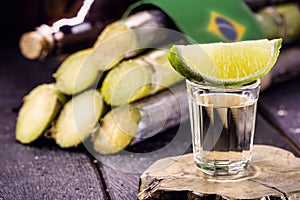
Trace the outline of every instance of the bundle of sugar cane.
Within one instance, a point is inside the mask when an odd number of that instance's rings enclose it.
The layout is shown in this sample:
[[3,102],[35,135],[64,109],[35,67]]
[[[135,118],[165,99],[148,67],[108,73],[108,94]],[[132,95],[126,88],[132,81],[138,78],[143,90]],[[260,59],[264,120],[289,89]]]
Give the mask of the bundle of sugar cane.
[[[93,132],[104,109],[104,104],[101,93],[92,87],[102,74],[97,70],[87,65],[82,65],[91,51],[91,49],[79,51],[71,55],[65,60],[61,64],[54,76],[57,83],[52,85],[59,93],[67,95],[73,95],[69,101],[64,105],[60,113],[55,108],[46,110],[52,118],[48,117],[40,124],[44,128],[37,131],[28,131],[24,125],[29,122],[25,121],[31,118],[25,117],[35,112],[34,116],[43,119],[44,113],[42,108],[35,111],[32,105],[36,100],[27,100],[26,103],[20,113],[17,124],[17,139],[23,143],[29,143],[36,139],[52,124],[52,128],[47,133],[50,137],[55,139],[56,143],[63,148],[78,146],[83,141]],[[167,50],[155,50],[131,60],[121,62],[120,66],[117,67],[108,74],[104,85],[108,88],[103,91],[106,97],[110,95],[110,91],[118,93],[118,103],[114,103],[115,100],[110,101],[116,105],[127,103],[127,97],[134,93],[134,98],[130,97],[130,102],[134,101],[145,96],[156,93],[162,89],[178,82],[184,78],[177,73],[169,65],[166,56]],[[56,93],[53,92],[45,95],[41,94],[36,95],[41,102],[46,98],[54,102]],[[123,72],[127,73],[131,76],[122,80]],[[123,85],[128,86],[126,90],[120,89]],[[146,81],[145,85],[137,80]],[[115,82],[118,78],[121,82]],[[58,119],[54,118],[58,113]],[[132,83],[127,81],[133,80]],[[141,89],[136,91],[136,88]]]
[[170,65],[167,59],[167,49],[161,49],[155,50],[132,59],[123,61],[117,65],[105,75],[89,65],[83,65],[88,56],[91,51],[90,49],[78,51],[64,60],[54,75],[56,79],[56,87],[63,93],[69,95],[76,94],[96,84],[101,85],[101,92],[106,103],[110,105],[116,106],[132,102],[155,93],[183,79],[183,77],[176,72]]

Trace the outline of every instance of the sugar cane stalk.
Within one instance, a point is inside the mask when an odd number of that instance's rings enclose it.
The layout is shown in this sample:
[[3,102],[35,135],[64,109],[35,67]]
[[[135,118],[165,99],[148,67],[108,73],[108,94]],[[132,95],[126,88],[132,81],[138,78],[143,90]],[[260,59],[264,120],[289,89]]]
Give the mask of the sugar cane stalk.
[[105,101],[110,105],[117,106],[135,101],[149,95],[154,94],[164,88],[168,87],[177,82],[178,82],[184,78],[176,72],[170,65],[167,59],[167,50],[156,50],[147,54],[128,61],[123,61],[116,67],[109,72],[104,79],[101,89],[101,92]]
[[279,38],[279,37],[283,38],[284,42],[289,42],[296,39],[300,37],[300,20],[295,19],[300,19],[300,11],[299,6],[295,3],[287,3],[285,4],[281,4],[274,6],[268,6],[256,12],[255,16],[258,22],[261,26],[266,35],[268,39]]
[[127,147],[128,146],[144,140],[166,129],[179,124],[179,122],[187,119],[188,113],[186,90],[184,85],[180,84],[170,90],[166,90],[156,95],[143,100],[137,103],[123,105],[112,110],[101,119],[99,130],[95,132],[92,138],[94,149],[101,154],[110,154],[115,153]]
[[62,62],[53,76],[55,79],[57,88],[63,93],[69,95],[73,95],[78,93],[90,87],[98,81],[102,73],[95,68],[89,65],[84,65],[85,60],[89,55],[93,49],[85,49],[74,53],[69,56]]
[[114,109],[107,113],[104,117],[100,122],[100,128],[92,136],[93,146],[96,151],[103,154],[111,154],[119,151],[123,149],[128,146],[135,136],[135,134],[137,131],[139,122],[142,114],[139,108],[131,105],[124,105]]
[[108,25],[100,35],[93,47],[93,51],[86,61],[86,65],[91,65],[97,68],[98,70],[103,71],[111,69],[123,59],[137,55],[143,49],[151,47],[151,48],[158,47],[173,41],[177,41],[178,37],[182,37],[182,35],[173,33],[169,30],[164,28],[174,28],[175,26],[171,19],[161,11],[157,9],[152,8],[150,9],[134,13],[129,16],[128,17]]
[[53,137],[58,145],[63,148],[75,147],[82,143],[93,131],[98,124],[98,120],[103,112],[104,107],[102,97],[99,91],[91,89],[77,95],[67,102],[60,113],[57,120],[51,130],[51,137]]

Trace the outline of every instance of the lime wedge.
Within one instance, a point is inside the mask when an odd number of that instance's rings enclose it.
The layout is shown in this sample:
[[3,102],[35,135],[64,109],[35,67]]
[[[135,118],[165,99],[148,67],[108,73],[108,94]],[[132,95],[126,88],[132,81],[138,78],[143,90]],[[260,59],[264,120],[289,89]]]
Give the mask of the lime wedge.
[[188,79],[194,81],[204,81],[214,85],[242,85],[257,80],[267,74],[274,65],[278,57],[282,41],[282,39],[275,39],[271,40],[264,39],[260,40],[253,40],[229,43],[192,44],[190,45],[173,45],[168,54],[168,59],[174,69]]

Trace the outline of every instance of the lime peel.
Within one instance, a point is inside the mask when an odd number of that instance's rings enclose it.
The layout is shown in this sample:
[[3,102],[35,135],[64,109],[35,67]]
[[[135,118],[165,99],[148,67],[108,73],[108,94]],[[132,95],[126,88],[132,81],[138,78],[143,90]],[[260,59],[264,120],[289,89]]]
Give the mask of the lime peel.
[[243,85],[254,81],[263,77],[272,69],[278,58],[282,42],[281,37],[280,39],[266,40],[268,39],[258,40],[252,40],[239,42],[229,43],[194,44],[188,45],[173,45],[168,54],[168,59],[174,69],[186,78],[192,81],[205,82],[211,85]]

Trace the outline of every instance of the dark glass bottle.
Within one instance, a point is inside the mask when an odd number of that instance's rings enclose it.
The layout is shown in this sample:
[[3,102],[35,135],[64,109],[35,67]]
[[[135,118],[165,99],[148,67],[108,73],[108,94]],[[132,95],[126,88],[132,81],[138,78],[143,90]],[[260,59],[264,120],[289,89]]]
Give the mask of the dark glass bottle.
[[43,59],[51,55],[57,55],[74,52],[81,49],[91,47],[105,26],[115,20],[119,19],[130,4],[135,1],[115,0],[76,0],[71,2],[70,9],[65,15],[54,21],[47,24],[42,24],[33,31],[25,33],[22,35],[19,42],[20,50],[23,56],[29,59]]

